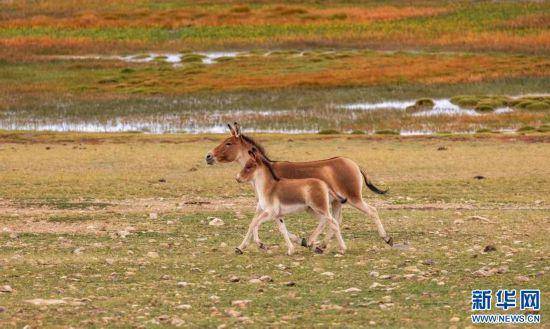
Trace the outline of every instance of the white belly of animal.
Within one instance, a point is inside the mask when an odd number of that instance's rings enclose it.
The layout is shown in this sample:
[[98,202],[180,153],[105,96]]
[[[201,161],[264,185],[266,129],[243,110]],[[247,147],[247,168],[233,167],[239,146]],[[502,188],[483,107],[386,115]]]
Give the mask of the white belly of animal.
[[299,212],[305,211],[307,208],[307,206],[303,204],[290,204],[286,205],[281,204],[280,207],[280,211],[281,215],[285,215],[294,213]]

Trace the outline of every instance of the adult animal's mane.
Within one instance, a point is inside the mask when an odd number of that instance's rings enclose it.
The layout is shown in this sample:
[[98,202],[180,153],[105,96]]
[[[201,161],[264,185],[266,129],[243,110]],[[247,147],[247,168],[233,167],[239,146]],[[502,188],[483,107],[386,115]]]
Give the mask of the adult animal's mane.
[[[250,144],[258,150],[263,157],[264,158],[269,162],[275,162],[269,158],[264,147],[256,141],[251,137],[245,135],[241,135],[242,139],[246,141],[246,142]],[[272,171],[272,169],[270,166],[270,170]]]

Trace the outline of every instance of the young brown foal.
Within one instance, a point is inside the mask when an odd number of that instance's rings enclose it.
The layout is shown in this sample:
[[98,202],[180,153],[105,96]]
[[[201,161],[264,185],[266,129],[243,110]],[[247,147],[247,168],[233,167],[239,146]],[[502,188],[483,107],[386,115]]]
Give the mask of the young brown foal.
[[[242,134],[237,123],[234,128],[229,125],[231,136],[225,140],[206,155],[207,164],[238,162],[243,167],[250,157],[248,151],[255,146],[271,165],[275,174],[279,177],[295,179],[300,178],[317,178],[323,181],[338,194],[346,198],[349,204],[368,215],[374,220],[380,237],[389,245],[393,245],[393,239],[387,235],[378,215],[377,209],[369,205],[362,199],[362,187],[364,182],[371,191],[380,194],[386,193],[376,187],[368,178],[367,174],[353,161],[347,158],[337,157],[323,160],[304,162],[272,161],[267,157],[264,148],[248,136]],[[341,223],[341,203],[336,200],[331,203],[334,218]],[[255,230],[254,235],[258,246],[262,246]],[[333,234],[329,232],[325,241],[327,244]],[[290,235],[295,241],[300,238]],[[261,211],[258,204],[257,215]]]
[[243,241],[235,251],[240,254],[249,243],[252,234],[262,221],[273,219],[277,222],[280,231],[285,239],[288,249],[287,253],[291,255],[294,251],[294,247],[291,241],[282,217],[289,214],[309,210],[319,219],[320,223],[308,241],[308,245],[313,245],[327,221],[332,231],[336,234],[340,252],[344,253],[346,248],[337,222],[330,213],[330,202],[335,200],[345,204],[346,199],[337,195],[324,181],[315,178],[295,179],[279,178],[274,172],[270,163],[254,148],[249,152],[250,158],[236,178],[239,183],[252,182],[262,211],[259,215],[255,216],[251,223]]

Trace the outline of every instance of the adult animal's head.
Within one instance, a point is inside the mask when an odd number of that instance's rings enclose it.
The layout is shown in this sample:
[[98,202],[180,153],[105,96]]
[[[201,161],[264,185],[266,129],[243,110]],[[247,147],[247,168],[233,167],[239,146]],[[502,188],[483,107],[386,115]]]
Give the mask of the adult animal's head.
[[248,161],[249,157],[248,151],[253,148],[256,148],[263,156],[267,158],[264,148],[251,138],[243,134],[242,134],[240,125],[235,122],[234,126],[228,125],[231,136],[222,141],[219,145],[207,153],[205,160],[208,165],[212,165],[218,162],[223,163],[238,162],[243,165]]

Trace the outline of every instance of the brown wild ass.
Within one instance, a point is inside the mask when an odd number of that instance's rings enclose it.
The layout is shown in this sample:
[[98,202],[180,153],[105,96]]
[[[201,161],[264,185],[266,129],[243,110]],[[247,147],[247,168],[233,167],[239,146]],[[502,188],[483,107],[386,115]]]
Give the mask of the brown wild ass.
[[324,181],[314,178],[293,179],[279,178],[275,173],[270,162],[254,148],[249,152],[250,158],[236,178],[239,183],[252,182],[262,211],[254,217],[242,242],[236,250],[240,255],[249,243],[252,234],[262,221],[273,219],[277,222],[278,227],[284,238],[288,248],[287,254],[290,255],[294,252],[294,248],[283,220],[283,216],[297,212],[310,211],[319,219],[319,225],[309,239],[308,245],[312,246],[323,229],[324,225],[328,222],[332,232],[335,232],[341,253],[345,252],[346,247],[341,234],[338,222],[333,218],[330,212],[330,202],[346,203],[346,199],[336,194]]
[[[235,123],[235,128],[228,124],[231,135],[206,155],[207,164],[238,162],[243,168],[250,158],[248,151],[254,146],[271,165],[275,174],[279,177],[292,179],[307,178],[316,178],[323,181],[334,191],[339,195],[347,199],[349,204],[368,215],[374,220],[380,237],[392,247],[393,239],[387,235],[376,209],[365,202],[362,197],[363,181],[371,191],[380,194],[387,193],[377,188],[369,179],[365,171],[349,158],[337,157],[323,160],[303,162],[271,161],[266,154],[265,149],[251,138],[242,134],[239,125]],[[337,199],[332,202],[333,217],[341,224],[341,204]],[[256,226],[254,233],[254,239],[260,248],[265,248],[259,239]],[[329,231],[325,241],[324,248],[332,237],[333,232]],[[256,216],[262,210],[258,204],[256,211]],[[291,238],[296,241],[301,239],[291,234]],[[302,239],[303,246],[306,240]]]

